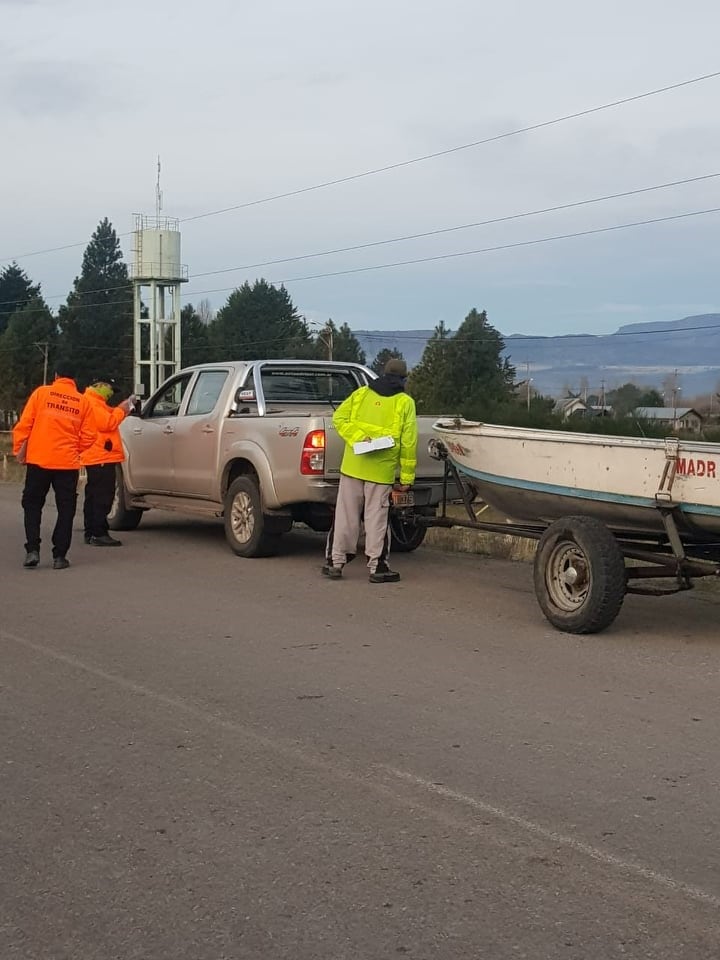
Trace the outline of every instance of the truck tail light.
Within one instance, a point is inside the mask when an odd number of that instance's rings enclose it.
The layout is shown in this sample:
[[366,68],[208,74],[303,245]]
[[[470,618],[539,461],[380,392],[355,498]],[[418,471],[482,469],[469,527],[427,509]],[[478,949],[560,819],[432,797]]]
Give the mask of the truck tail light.
[[301,464],[300,471],[302,475],[323,475],[325,467],[325,431],[321,429],[309,431],[304,441],[301,458]]

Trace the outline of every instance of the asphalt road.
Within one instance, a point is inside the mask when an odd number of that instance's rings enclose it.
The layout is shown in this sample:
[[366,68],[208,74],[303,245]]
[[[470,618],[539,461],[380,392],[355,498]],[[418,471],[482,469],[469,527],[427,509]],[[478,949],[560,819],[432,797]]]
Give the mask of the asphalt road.
[[150,514],[118,551],[87,547],[77,538],[69,571],[50,570],[47,549],[40,569],[24,571],[18,486],[0,485],[2,615],[0,622],[0,956],[4,960],[276,960],[520,958],[716,960],[720,953],[720,868],[718,846],[720,596],[695,594],[662,599],[629,598],[615,625],[599,637],[579,638],[557,633],[542,619],[533,596],[529,566],[425,550],[394,560],[404,579],[399,585],[371,586],[357,561],[340,584],[320,578],[320,538],[294,532],[279,558],[244,562],[228,552],[219,524]]

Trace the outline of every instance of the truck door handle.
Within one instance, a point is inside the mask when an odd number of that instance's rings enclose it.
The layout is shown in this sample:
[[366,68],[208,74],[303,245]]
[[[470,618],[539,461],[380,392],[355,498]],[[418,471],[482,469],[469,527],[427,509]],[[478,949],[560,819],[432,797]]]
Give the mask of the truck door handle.
[[132,430],[135,435],[139,435],[143,433],[142,427],[137,427]]
[[163,429],[162,433],[168,435],[173,434],[173,428],[169,425],[168,425]]
[[207,424],[202,428],[202,432],[207,434],[214,433],[215,431],[214,427],[208,424]]

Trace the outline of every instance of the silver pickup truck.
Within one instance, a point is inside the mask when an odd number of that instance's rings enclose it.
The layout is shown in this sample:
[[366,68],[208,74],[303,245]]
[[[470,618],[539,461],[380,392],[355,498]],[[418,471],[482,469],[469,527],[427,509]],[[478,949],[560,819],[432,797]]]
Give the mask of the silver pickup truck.
[[[344,444],[332,424],[332,412],[354,389],[371,381],[376,375],[361,365],[341,362],[267,360],[205,364],[189,367],[169,379],[145,402],[139,415],[127,417],[120,428],[127,459],[119,468],[115,502],[109,519],[111,530],[135,529],[149,507],[224,518],[226,537],[235,554],[245,557],[267,556],[277,550],[281,535],[300,522],[317,531],[329,531],[339,479],[339,470]],[[426,454],[433,418],[419,418],[418,468],[413,493],[416,513],[433,513],[442,496],[443,465]],[[406,510],[393,510],[391,521],[394,550],[411,551],[421,544],[426,529],[415,524]]]

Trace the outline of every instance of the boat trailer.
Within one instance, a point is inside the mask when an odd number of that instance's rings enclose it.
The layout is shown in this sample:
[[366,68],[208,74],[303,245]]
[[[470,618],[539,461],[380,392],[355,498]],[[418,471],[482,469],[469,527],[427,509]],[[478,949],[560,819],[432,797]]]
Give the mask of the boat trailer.
[[[680,506],[672,500],[672,490],[677,468],[677,444],[668,444],[664,468],[655,500],[655,506],[661,519],[662,531],[615,528],[591,516],[573,515],[551,521],[523,522],[511,520],[496,522],[480,519],[489,506],[478,498],[471,479],[462,474],[451,459],[443,440],[431,439],[429,446],[430,456],[444,462],[443,491],[439,512],[436,516],[415,515],[411,520],[420,527],[461,528],[534,540],[538,543],[534,563],[534,581],[537,600],[547,619],[561,631],[579,634],[597,633],[611,624],[618,614],[627,593],[655,596],[664,596],[692,589],[695,579],[720,576],[720,542],[699,534],[680,532],[678,521]],[[461,504],[466,516],[450,515],[447,508]],[[461,499],[449,496],[451,491],[461,493]],[[648,583],[659,580],[667,581],[662,585]],[[412,511],[409,507],[407,521],[411,519]]]

